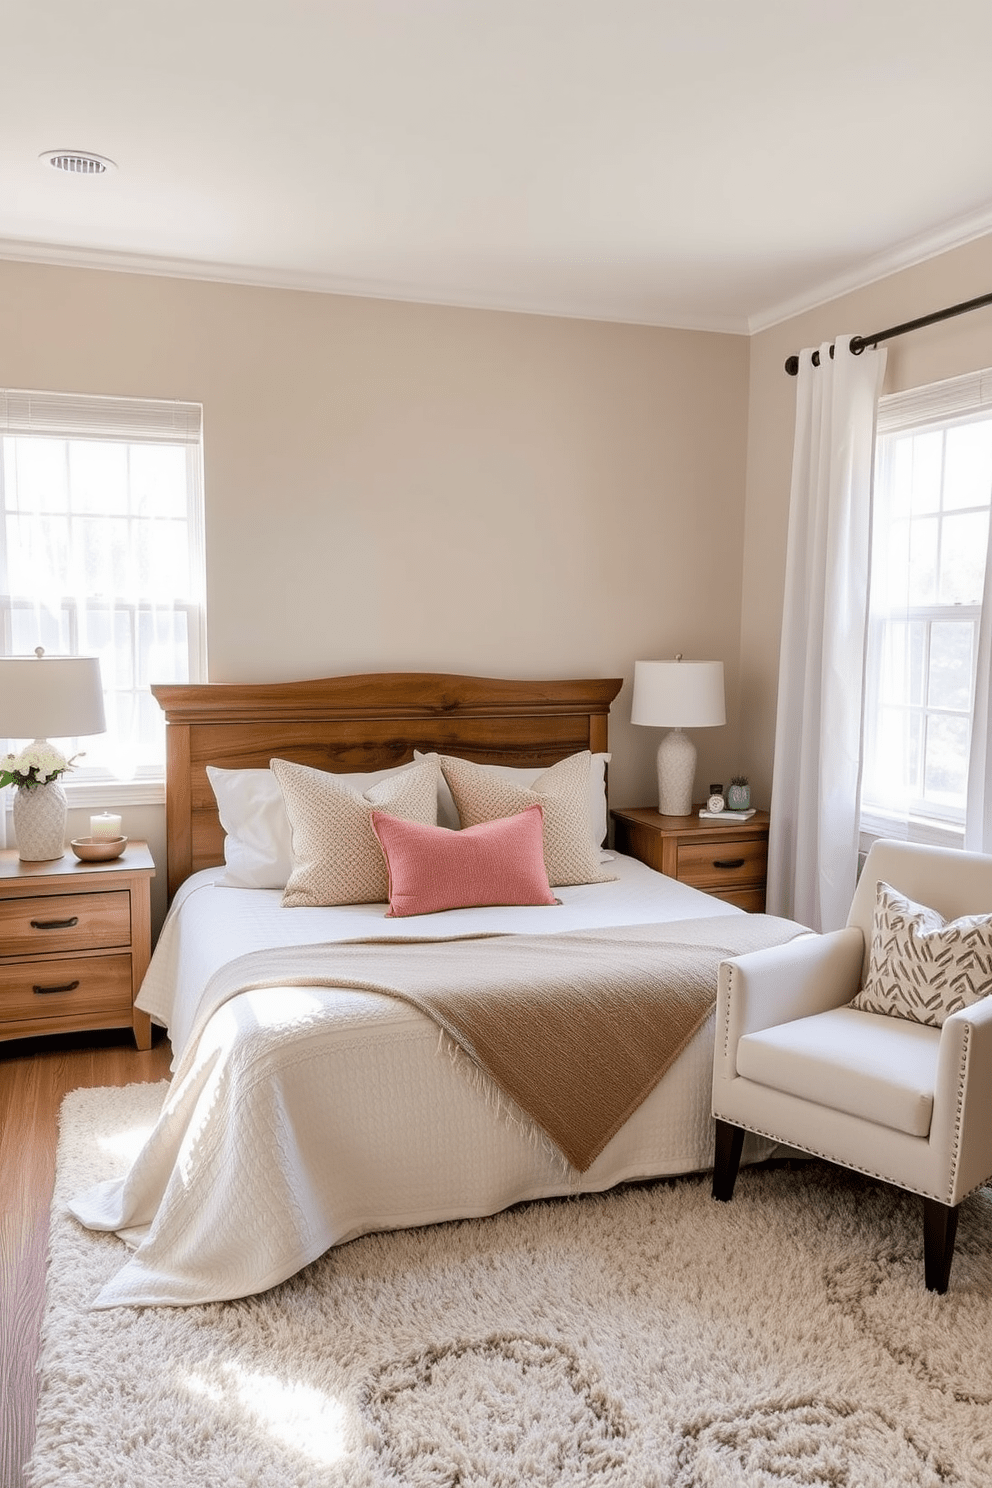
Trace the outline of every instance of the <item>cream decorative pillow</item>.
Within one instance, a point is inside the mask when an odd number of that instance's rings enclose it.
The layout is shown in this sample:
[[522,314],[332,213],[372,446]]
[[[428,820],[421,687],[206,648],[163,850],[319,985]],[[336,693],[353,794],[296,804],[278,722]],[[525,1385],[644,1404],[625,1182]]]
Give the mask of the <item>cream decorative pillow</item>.
[[937,911],[913,902],[882,880],[877,886],[868,974],[864,987],[850,1005],[864,1011],[888,1014],[939,1028],[950,1015],[992,993],[992,915],[963,916],[948,923]]
[[587,750],[564,759],[540,774],[529,788],[501,777],[467,760],[441,755],[441,769],[451,791],[463,828],[515,815],[538,803],[542,807],[544,820],[543,837],[545,862],[551,887],[614,881],[616,876],[603,872],[591,837],[589,821],[589,782],[591,755]]
[[281,788],[292,833],[293,867],[281,900],[288,908],[388,901],[388,874],[385,858],[371,825],[372,810],[384,811],[408,821],[436,825],[438,766],[433,759],[403,767],[362,792],[344,783],[347,778],[275,758],[269,763]]
[[[599,862],[612,861],[612,854],[603,849],[608,830],[608,803],[606,789],[606,768],[612,757],[610,753],[586,754],[589,760],[589,817],[591,837]],[[476,763],[476,769],[513,781],[526,788],[531,788],[548,766],[520,767]],[[439,783],[438,825],[456,830],[460,825],[458,814],[449,788],[442,775]],[[419,760],[430,757],[415,749],[414,758]]]

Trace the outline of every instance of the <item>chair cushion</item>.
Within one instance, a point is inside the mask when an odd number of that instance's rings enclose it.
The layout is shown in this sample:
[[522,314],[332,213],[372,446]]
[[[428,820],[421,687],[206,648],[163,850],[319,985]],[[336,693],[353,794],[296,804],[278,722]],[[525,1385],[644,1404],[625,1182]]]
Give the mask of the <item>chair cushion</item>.
[[992,914],[966,915],[949,922],[935,910],[914,902],[884,881],[877,884],[868,973],[865,984],[850,1006],[858,1009],[912,1020],[940,1028],[947,1017],[992,993]]
[[743,1036],[736,1049],[738,1074],[761,1085],[919,1137],[929,1134],[940,1039],[939,1030],[915,1022],[857,1011],[848,1005]]

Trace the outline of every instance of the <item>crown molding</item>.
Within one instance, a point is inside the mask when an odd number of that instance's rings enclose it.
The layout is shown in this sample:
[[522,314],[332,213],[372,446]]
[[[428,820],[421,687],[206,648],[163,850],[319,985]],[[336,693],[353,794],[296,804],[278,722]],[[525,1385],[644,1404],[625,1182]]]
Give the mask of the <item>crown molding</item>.
[[538,300],[474,289],[459,289],[445,293],[398,281],[375,281],[298,271],[291,271],[24,241],[0,239],[0,259],[59,268],[76,268],[226,284],[241,287],[282,290],[413,303],[459,309],[489,311],[723,334],[748,335],[749,327],[745,316],[689,314],[673,305],[645,315],[619,313],[615,305],[580,303],[568,300]]
[[931,232],[920,235],[863,262],[847,273],[824,282],[814,289],[748,317],[748,333],[752,334],[766,330],[826,304],[844,295],[865,288],[895,273],[919,264],[992,233],[992,204],[975,213],[954,220]]

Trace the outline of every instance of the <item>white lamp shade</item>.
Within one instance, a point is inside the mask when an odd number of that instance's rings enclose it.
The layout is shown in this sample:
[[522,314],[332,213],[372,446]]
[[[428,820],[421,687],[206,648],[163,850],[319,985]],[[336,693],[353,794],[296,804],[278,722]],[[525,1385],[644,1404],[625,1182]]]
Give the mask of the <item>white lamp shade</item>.
[[640,725],[675,728],[690,728],[722,725],[726,723],[723,662],[714,661],[671,661],[635,661],[631,722]]
[[65,738],[104,732],[106,728],[99,660],[94,657],[52,657],[35,655],[30,657],[0,657],[0,737],[11,739]]

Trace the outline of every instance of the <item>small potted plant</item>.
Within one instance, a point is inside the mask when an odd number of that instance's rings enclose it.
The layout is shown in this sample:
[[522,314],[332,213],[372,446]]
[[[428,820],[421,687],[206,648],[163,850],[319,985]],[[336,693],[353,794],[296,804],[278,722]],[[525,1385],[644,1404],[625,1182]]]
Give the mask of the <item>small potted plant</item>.
[[750,806],[750,793],[748,777],[741,775],[734,775],[731,780],[727,794],[727,804],[728,810],[747,810]]

